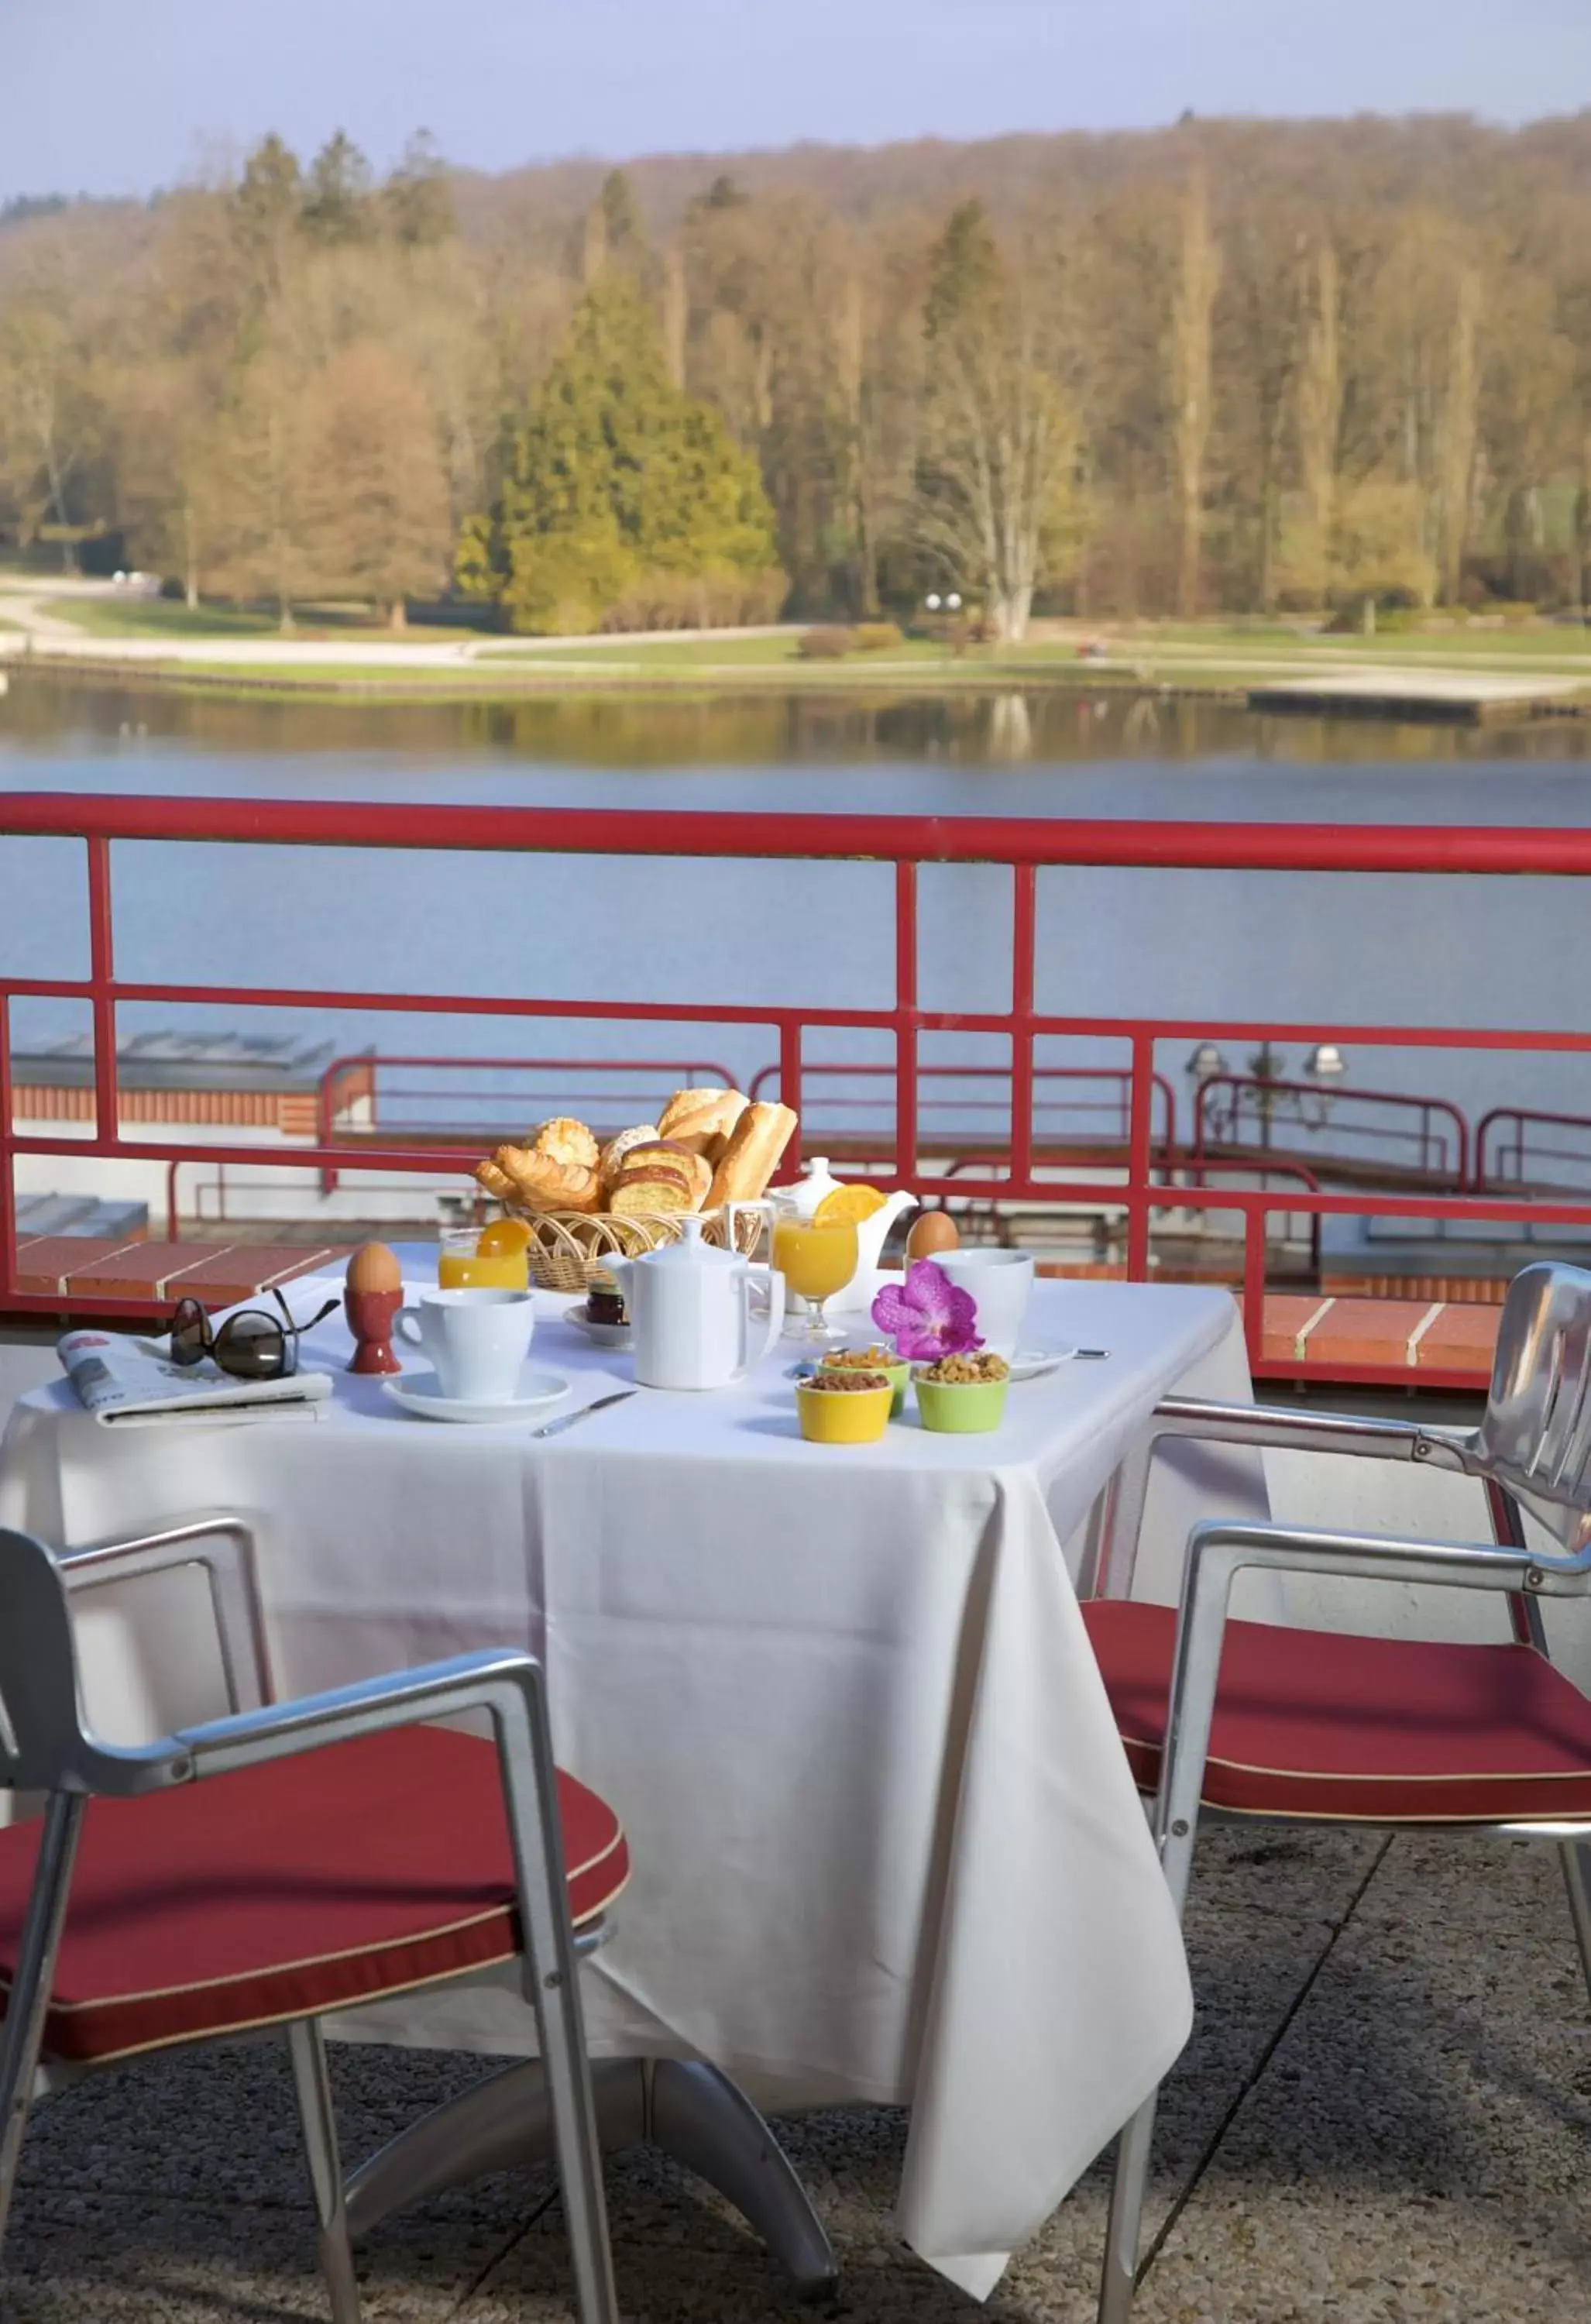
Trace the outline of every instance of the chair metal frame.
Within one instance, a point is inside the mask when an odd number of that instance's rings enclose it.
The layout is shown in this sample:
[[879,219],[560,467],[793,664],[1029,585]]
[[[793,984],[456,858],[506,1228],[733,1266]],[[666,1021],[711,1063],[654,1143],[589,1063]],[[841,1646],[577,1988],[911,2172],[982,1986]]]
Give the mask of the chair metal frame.
[[[310,1696],[275,1702],[253,1532],[240,1518],[221,1516],[58,1556],[28,1535],[0,1527],[0,1789],[45,1794],[41,1837],[0,2044],[0,2242],[5,2236],[31,2104],[39,2092],[96,2069],[40,2069],[53,1969],[69,1911],[72,1869],[90,1797],[132,1799],[404,1726],[481,1712],[490,1716],[518,1888],[524,1989],[535,2014],[582,2324],[618,2324],[597,2121],[577,1979],[578,1960],[601,1933],[572,1930],[543,1673],[534,1658],[512,1651],[472,1653]],[[102,1742],[82,1721],[69,1592],[184,1566],[202,1568],[209,1586],[231,1714],[129,1748]],[[310,2015],[286,2027],[334,2324],[360,2324],[349,2211],[321,2024]]]
[[[1503,1312],[1485,1416],[1472,1433],[1431,1428],[1413,1422],[1168,1397],[1156,1410],[1147,1437],[1122,1470],[1105,1523],[1100,1580],[1129,1587],[1154,1450],[1166,1438],[1407,1462],[1472,1477],[1484,1488],[1493,1537],[1489,1544],[1447,1543],[1306,1527],[1213,1521],[1193,1528],[1182,1579],[1159,1785],[1152,1805],[1152,1832],[1179,1919],[1185,1906],[1200,1815],[1219,1816],[1200,1805],[1233,1581],[1242,1570],[1265,1569],[1490,1591],[1505,1596],[1513,1641],[1548,1657],[1542,1600],[1591,1595],[1591,1273],[1545,1263],[1524,1269],[1511,1286]],[[1137,2281],[1140,2235],[1158,2092],[1125,2126],[1117,2144],[1099,2308],[1099,2324],[1127,2324]],[[1464,1823],[1464,1833],[1542,1838],[1557,1845],[1585,1978],[1591,1993],[1591,1819]],[[1565,1554],[1539,1554],[1526,1542],[1526,1511],[1565,1545]]]

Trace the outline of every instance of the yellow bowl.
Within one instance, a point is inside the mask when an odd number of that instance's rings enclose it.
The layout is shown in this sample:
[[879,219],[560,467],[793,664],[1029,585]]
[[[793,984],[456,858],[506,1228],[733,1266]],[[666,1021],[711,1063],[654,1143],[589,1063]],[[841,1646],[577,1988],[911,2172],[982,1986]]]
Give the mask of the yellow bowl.
[[[892,1388],[891,1418],[898,1417],[904,1407],[912,1369],[907,1361],[892,1358],[872,1367],[888,1377]],[[826,1357],[820,1362],[820,1370],[844,1369],[833,1366],[831,1357]]]
[[796,1401],[802,1434],[808,1442],[829,1444],[852,1444],[872,1443],[883,1437],[890,1414],[893,1392],[890,1385],[871,1390],[834,1391],[798,1385]]

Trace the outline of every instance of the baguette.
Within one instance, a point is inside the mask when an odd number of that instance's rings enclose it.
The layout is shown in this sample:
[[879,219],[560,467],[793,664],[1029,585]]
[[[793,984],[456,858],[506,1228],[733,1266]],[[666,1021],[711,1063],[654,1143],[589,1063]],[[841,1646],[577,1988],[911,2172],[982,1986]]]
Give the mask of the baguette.
[[485,1167],[510,1182],[512,1191],[506,1198],[529,1211],[594,1213],[601,1204],[599,1182],[594,1168],[565,1166],[543,1152],[506,1146],[498,1148]]
[[596,1170],[600,1148],[593,1131],[583,1122],[572,1117],[555,1117],[542,1123],[529,1138],[529,1149],[567,1167]]
[[717,1166],[706,1200],[706,1208],[716,1211],[728,1203],[755,1200],[763,1194],[796,1126],[797,1117],[792,1110],[779,1103],[750,1103],[740,1115]]
[[750,1102],[736,1090],[693,1089],[676,1092],[659,1120],[659,1136],[690,1145],[692,1150],[714,1164],[721,1158],[725,1144]]

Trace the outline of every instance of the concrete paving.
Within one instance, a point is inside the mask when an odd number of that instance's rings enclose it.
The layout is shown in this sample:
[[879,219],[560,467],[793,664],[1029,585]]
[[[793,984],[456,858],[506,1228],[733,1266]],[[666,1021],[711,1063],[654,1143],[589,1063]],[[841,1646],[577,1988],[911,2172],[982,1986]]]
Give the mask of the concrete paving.
[[[1140,2324],[1557,2324],[1591,2313],[1591,2222],[1583,2196],[1591,2151],[1591,2021],[1552,1850],[1524,1843],[1258,1831],[1212,1834],[1202,1848],[1188,1929],[1200,2006],[1197,2034],[1163,2099]],[[7,2258],[5,2315],[24,2324],[260,2324],[325,2317],[284,2060],[271,2043],[195,2053],[112,2072],[43,2104],[33,2119]],[[363,2249],[362,2269],[370,2324],[568,2324],[573,2316],[556,2196],[547,2173],[485,2180],[386,2224]],[[681,2172],[642,2152],[612,2163],[609,2185],[622,2310],[629,2324],[797,2324],[803,2310],[735,2218]],[[888,2111],[826,2112],[783,2126],[842,2256],[844,2316],[864,2324],[970,2324],[979,2311],[906,2252],[891,2227],[905,2119]],[[1084,2324],[1091,2310],[1107,2189],[1098,2166],[1017,2260],[984,2312],[997,2324]],[[333,2053],[346,2149],[356,2156],[479,2070],[456,2056],[344,2049]]]

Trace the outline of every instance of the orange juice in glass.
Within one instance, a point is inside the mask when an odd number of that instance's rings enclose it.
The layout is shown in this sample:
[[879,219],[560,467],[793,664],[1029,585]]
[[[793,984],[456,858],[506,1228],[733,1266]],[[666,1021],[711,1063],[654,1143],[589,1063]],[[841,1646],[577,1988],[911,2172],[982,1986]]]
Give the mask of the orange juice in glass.
[[483,1288],[529,1289],[528,1250],[531,1231],[519,1220],[503,1218],[481,1228],[448,1229],[441,1234],[437,1272],[438,1286],[443,1289]]
[[775,1215],[772,1264],[785,1277],[787,1292],[807,1302],[807,1315],[794,1315],[786,1327],[786,1335],[825,1347],[844,1335],[826,1323],[822,1303],[845,1287],[855,1276],[859,1261],[858,1229],[853,1222],[820,1225],[781,1209]]

